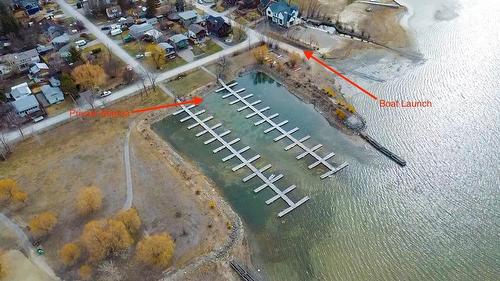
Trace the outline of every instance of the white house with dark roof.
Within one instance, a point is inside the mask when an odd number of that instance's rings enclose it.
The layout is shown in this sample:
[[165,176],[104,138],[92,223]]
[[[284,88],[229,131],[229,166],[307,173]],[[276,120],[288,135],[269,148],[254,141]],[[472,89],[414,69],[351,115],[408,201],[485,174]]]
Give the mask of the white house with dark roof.
[[266,15],[268,20],[276,24],[287,28],[297,23],[298,15],[298,9],[297,7],[280,1],[280,2],[273,3],[268,6],[266,10]]

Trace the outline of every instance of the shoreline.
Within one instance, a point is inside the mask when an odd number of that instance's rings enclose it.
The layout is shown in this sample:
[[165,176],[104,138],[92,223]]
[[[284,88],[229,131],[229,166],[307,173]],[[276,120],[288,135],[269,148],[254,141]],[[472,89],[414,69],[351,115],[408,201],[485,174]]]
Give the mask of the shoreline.
[[[215,267],[220,276],[228,276],[228,272],[232,270],[227,262],[235,258],[244,262],[246,267],[252,268],[250,252],[246,241],[246,237],[243,223],[240,217],[232,208],[223,196],[218,186],[200,170],[192,160],[184,157],[172,147],[168,140],[164,140],[153,130],[152,126],[170,115],[175,110],[169,109],[149,113],[141,117],[137,123],[136,128],[139,132],[160,154],[169,164],[173,168],[185,179],[186,183],[184,187],[191,188],[194,194],[195,189],[201,190],[199,195],[200,201],[215,201],[217,216],[221,217],[223,221],[230,222],[231,228],[230,232],[224,240],[209,252],[201,256],[196,257],[181,268],[172,268],[164,272],[160,280],[190,280],[205,270],[214,270],[209,267]],[[192,92],[188,95],[195,95],[202,92],[211,92],[215,87],[215,83],[211,83]]]

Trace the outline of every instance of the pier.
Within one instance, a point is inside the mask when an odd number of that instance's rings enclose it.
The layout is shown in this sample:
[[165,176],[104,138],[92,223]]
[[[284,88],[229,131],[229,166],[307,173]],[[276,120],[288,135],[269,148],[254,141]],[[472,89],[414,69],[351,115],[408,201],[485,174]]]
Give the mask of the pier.
[[240,93],[244,92],[245,88],[234,90],[231,88],[237,85],[237,81],[228,85],[219,79],[219,83],[223,86],[215,92],[217,93],[223,91],[228,91],[228,93],[223,95],[222,98],[235,97],[235,99],[228,104],[232,105],[240,103],[244,105],[236,110],[240,112],[245,110],[249,110],[253,111],[244,117],[248,119],[257,116],[261,119],[253,124],[256,126],[266,123],[271,126],[264,130],[265,134],[275,131],[279,132],[281,134],[272,140],[277,142],[283,139],[287,139],[292,142],[284,148],[287,151],[295,147],[298,147],[304,152],[295,157],[299,160],[309,155],[315,159],[315,162],[309,165],[307,169],[312,169],[321,164],[329,170],[319,177],[323,179],[327,178],[339,171],[348,166],[348,164],[344,162],[338,166],[335,166],[327,161],[336,155],[332,152],[323,157],[316,153],[322,146],[322,144],[318,144],[311,148],[304,144],[310,138],[309,134],[299,139],[295,138],[292,134],[298,131],[298,126],[288,131],[282,127],[290,122],[286,120],[277,123],[272,120],[276,118],[280,115],[277,113],[266,115],[263,113],[271,108],[267,106],[260,109],[258,109],[254,106],[261,103],[261,100],[251,101],[247,100],[254,95],[252,93],[245,96],[240,96]]
[[215,131],[222,126],[221,122],[211,126],[207,122],[213,119],[213,116],[209,116],[202,119],[202,115],[206,113],[206,110],[193,111],[194,105],[186,106],[182,105],[180,110],[173,113],[174,116],[185,113],[188,114],[179,121],[183,123],[190,120],[195,122],[186,127],[190,130],[200,126],[203,130],[194,135],[198,138],[207,134],[211,137],[203,143],[206,145],[216,141],[221,145],[211,151],[215,154],[227,149],[231,154],[223,158],[222,161],[225,162],[231,159],[236,158],[240,163],[232,168],[233,172],[245,167],[251,171],[251,174],[242,179],[244,183],[255,177],[257,177],[263,183],[253,190],[256,194],[268,187],[276,194],[265,202],[268,206],[280,198],[289,206],[278,213],[278,217],[282,217],[295,209],[309,200],[308,195],[295,202],[286,195],[295,189],[296,185],[292,185],[283,190],[275,184],[284,177],[282,174],[266,176],[264,173],[273,166],[268,164],[258,168],[252,163],[258,160],[261,156],[257,154],[249,158],[242,155],[251,148],[248,145],[238,150],[233,146],[241,140],[237,138],[227,141],[223,138],[227,136],[232,132],[229,129],[219,133]]
[[398,164],[403,167],[406,166],[407,162],[404,159],[390,151],[390,150],[383,146],[374,139],[367,134],[363,132],[362,132],[358,134],[360,135],[360,137],[367,141],[370,144],[376,149],[378,150],[385,155]]

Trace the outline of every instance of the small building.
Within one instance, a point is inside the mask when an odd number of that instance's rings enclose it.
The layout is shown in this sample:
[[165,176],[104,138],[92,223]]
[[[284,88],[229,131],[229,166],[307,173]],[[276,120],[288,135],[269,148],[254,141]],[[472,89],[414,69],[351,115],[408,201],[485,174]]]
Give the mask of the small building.
[[4,55],[5,56],[0,57],[0,61],[5,63],[12,69],[21,72],[28,70],[29,66],[36,62],[40,62],[39,54],[36,49],[33,49],[22,52]]
[[37,52],[41,55],[43,55],[50,52],[54,49],[53,45],[49,44],[45,45],[38,44],[36,48]]
[[179,12],[178,15],[182,24],[187,28],[190,25],[194,23],[195,23],[198,18],[196,11],[192,10],[188,10],[190,11]]
[[297,20],[298,14],[298,9],[296,6],[288,5],[286,2],[279,2],[273,3],[268,6],[266,10],[266,15],[268,20],[280,26],[287,28],[295,24]]
[[46,25],[46,32],[47,36],[51,39],[53,39],[64,34],[65,34],[66,30],[64,27],[59,25],[52,22],[47,22],[43,24]]
[[29,15],[33,15],[37,13],[37,12],[41,10],[41,8],[38,0],[15,0],[14,2],[16,6],[17,6],[20,8],[25,10],[28,14]]
[[152,29],[144,33],[144,40],[146,40],[152,42],[157,42],[155,43],[163,42],[164,40],[163,34],[159,31],[155,29]]
[[169,38],[169,43],[173,46],[174,46],[176,50],[184,49],[188,47],[189,46],[188,41],[188,37],[182,34],[177,34]]
[[58,81],[58,79],[54,77],[50,77],[49,80],[50,85],[53,87],[60,87],[61,83],[59,79]]
[[59,87],[53,87],[49,85],[43,85],[42,87],[41,85],[41,90],[45,98],[51,105],[54,104],[60,103],[60,102],[64,101],[64,97],[63,93]]
[[29,95],[31,95],[32,92],[27,83],[28,82],[23,82],[25,83],[22,83],[12,87],[11,88],[10,96],[7,96],[7,98],[11,98],[17,100]]
[[38,78],[47,76],[49,73],[49,68],[47,64],[45,63],[35,63],[29,70],[31,77],[38,77]]
[[196,43],[202,42],[206,38],[207,32],[206,28],[198,24],[193,24],[188,27],[188,32],[189,38],[195,42]]
[[209,16],[206,21],[207,29],[209,33],[219,37],[224,37],[228,36],[231,31],[231,25],[225,22],[223,18],[219,16],[217,16],[219,17]]
[[6,75],[10,73],[11,71],[11,70],[10,66],[9,66],[5,64],[0,64],[0,76]]
[[105,9],[106,13],[108,19],[113,19],[118,18],[122,16],[122,10],[120,6],[116,5],[115,6],[111,6]]
[[16,112],[20,117],[24,117],[26,116],[40,111],[40,107],[38,102],[35,96],[31,95],[28,95],[11,102],[11,103],[14,108]]
[[63,35],[56,37],[51,41],[52,45],[56,48],[60,48],[66,45],[70,42],[71,38],[68,34],[64,33]]
[[129,27],[129,34],[137,40],[143,39],[141,38],[144,37],[145,33],[155,28],[150,24],[148,23],[143,23],[141,24],[135,24]]
[[165,50],[165,56],[168,57],[172,56],[176,54],[175,49],[175,47],[165,42],[163,42],[158,44],[158,46],[164,50]]

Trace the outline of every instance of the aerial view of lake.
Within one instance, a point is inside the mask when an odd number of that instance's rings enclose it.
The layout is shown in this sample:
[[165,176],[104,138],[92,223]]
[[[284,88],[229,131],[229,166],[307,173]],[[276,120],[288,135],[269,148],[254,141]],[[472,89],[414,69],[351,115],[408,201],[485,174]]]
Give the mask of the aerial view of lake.
[[284,217],[279,219],[276,214],[286,206],[279,201],[269,206],[264,203],[274,194],[266,190],[256,194],[252,190],[261,184],[254,179],[244,184],[241,179],[250,173],[245,169],[230,171],[236,162],[221,162],[226,153],[213,154],[216,143],[204,145],[205,137],[195,138],[196,130],[190,130],[175,117],[169,117],[155,124],[155,130],[185,157],[193,160],[220,188],[223,195],[243,219],[251,248],[254,267],[260,271],[265,280],[279,281],[328,280],[498,280],[500,273],[500,150],[500,34],[499,25],[500,5],[494,1],[405,0],[410,9],[409,26],[423,60],[413,61],[389,55],[381,57],[361,56],[344,61],[345,67],[382,78],[385,82],[368,81],[352,75],[363,86],[384,99],[417,99],[432,100],[432,108],[403,108],[381,109],[377,103],[343,84],[348,97],[367,121],[367,132],[409,162],[405,168],[400,167],[359,139],[344,134],[334,128],[310,105],[302,103],[277,81],[261,73],[251,73],[237,79],[238,86],[262,101],[262,107],[271,106],[270,112],[281,114],[276,120],[290,120],[285,129],[300,128],[295,136],[310,135],[309,145],[324,144],[319,153],[325,155],[332,150],[336,155],[330,160],[335,163],[347,162],[349,166],[329,179],[322,180],[318,177],[326,171],[319,168],[310,170],[306,167],[313,162],[313,158],[295,159],[301,150],[284,151],[287,141],[273,142],[278,133],[264,134],[265,125],[257,127],[241,112],[218,92],[207,95],[202,106],[226,129],[230,129],[232,138],[242,138],[237,147],[251,146],[250,155],[258,153],[263,157],[257,161],[273,164],[272,173],[285,175],[278,185],[283,188],[295,183],[297,187],[289,196],[295,199],[308,195],[309,201]]

